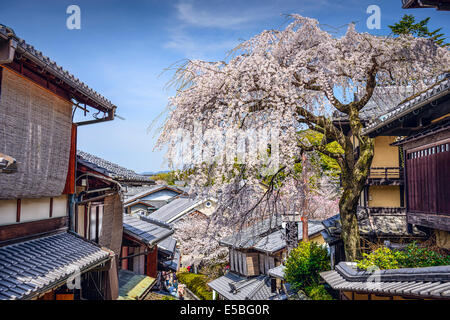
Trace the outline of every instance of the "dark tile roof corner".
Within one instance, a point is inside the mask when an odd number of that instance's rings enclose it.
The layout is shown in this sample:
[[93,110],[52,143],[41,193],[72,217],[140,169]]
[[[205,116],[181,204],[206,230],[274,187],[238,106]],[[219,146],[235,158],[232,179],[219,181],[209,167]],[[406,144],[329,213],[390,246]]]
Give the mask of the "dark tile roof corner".
[[335,271],[326,271],[319,274],[334,290],[364,292],[377,294],[440,299],[450,299],[450,266],[442,266],[419,268],[408,268],[381,270],[373,273],[371,272],[357,270],[356,263],[350,262],[341,262],[336,266]]
[[155,183],[154,181],[145,176],[138,174],[132,170],[126,168],[96,156],[80,150],[77,150],[77,157],[79,162],[84,165],[91,168],[96,171],[106,175],[113,179],[117,179],[125,182],[130,181],[136,181],[145,182],[149,184]]
[[413,95],[405,101],[399,104],[390,110],[376,117],[372,118],[368,125],[363,130],[363,134],[368,134],[382,127],[395,120],[400,118],[408,113],[413,111],[419,108],[432,100],[434,100],[443,95],[450,93],[450,74],[447,74],[445,78],[436,84],[427,89],[420,93]]
[[39,295],[61,284],[77,271],[84,272],[89,269],[110,259],[110,253],[103,249],[67,232],[63,232],[55,235],[47,236],[6,246],[0,248],[0,300],[30,299]]
[[142,242],[146,244],[151,246],[167,238],[173,234],[174,230],[168,225],[162,222],[153,220],[139,218],[126,214],[123,219],[123,229],[125,233]]
[[11,39],[13,41],[13,45],[18,53],[26,55],[34,62],[44,69],[63,81],[73,88],[94,101],[103,108],[107,110],[113,110],[117,108],[113,103],[89,87],[84,83],[46,56],[42,54],[42,52],[37,50],[31,45],[24,40],[16,36],[12,30],[0,24],[0,38],[7,40]]

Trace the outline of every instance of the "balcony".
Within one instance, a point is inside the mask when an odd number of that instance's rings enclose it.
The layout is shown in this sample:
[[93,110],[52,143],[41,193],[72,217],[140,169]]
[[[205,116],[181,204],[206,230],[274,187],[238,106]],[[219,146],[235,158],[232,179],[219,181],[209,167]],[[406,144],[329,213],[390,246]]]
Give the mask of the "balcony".
[[369,176],[367,180],[367,184],[372,185],[404,185],[403,176],[403,167],[371,167],[369,172]]

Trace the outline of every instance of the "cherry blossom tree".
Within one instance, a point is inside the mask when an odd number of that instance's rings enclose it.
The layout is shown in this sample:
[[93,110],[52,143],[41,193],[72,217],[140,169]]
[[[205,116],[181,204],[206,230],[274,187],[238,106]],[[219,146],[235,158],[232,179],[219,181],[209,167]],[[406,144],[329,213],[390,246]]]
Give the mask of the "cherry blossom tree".
[[[167,156],[170,165],[192,168],[191,184],[195,193],[205,190],[218,197],[223,205],[217,212],[225,215],[227,208],[237,209],[232,214],[244,220],[254,218],[270,206],[268,199],[276,190],[273,185],[279,175],[286,177],[295,172],[294,168],[301,160],[302,152],[317,151],[336,160],[341,170],[342,192],[339,204],[346,258],[351,261],[357,258],[359,251],[359,236],[356,213],[359,196],[367,179],[373,155],[374,140],[363,134],[364,123],[360,113],[371,99],[387,100],[397,98],[406,89],[418,93],[441,79],[442,73],[449,69],[450,59],[449,51],[426,39],[403,35],[395,38],[359,33],[351,23],[345,35],[337,37],[321,29],[317,20],[292,14],[292,21],[284,30],[266,30],[239,45],[225,61],[212,62],[193,60],[178,66],[174,76],[178,92],[169,100],[169,112],[156,147],[167,147]],[[321,143],[312,144],[300,133],[307,128],[322,135]],[[261,177],[271,177],[268,189],[258,198]],[[337,112],[346,117],[345,125],[334,121],[333,112]],[[330,142],[338,143],[343,152],[329,151]],[[180,155],[193,160],[179,163]],[[246,133],[245,139],[240,138],[242,131]],[[238,221],[227,216],[226,221]]]
[[224,225],[219,225],[213,222],[207,217],[201,214],[190,214],[174,223],[175,234],[174,236],[177,240],[180,247],[180,251],[182,256],[182,260],[187,260],[191,263],[195,263],[199,264],[201,261],[207,263],[211,262],[218,263],[227,261],[228,249],[219,245],[219,240],[232,234],[233,230],[230,226]]

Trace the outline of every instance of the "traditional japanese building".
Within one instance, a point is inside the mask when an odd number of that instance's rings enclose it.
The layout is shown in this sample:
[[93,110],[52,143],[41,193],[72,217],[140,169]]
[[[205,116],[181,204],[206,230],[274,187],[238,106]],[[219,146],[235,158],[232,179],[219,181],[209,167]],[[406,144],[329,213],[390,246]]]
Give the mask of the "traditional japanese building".
[[[290,286],[283,280],[282,264],[287,256],[286,240],[284,236],[285,230],[282,225],[282,218],[272,217],[256,223],[250,227],[220,241],[221,245],[229,248],[229,257],[230,269],[227,274],[208,283],[217,299],[238,300],[248,299],[253,300],[282,300],[287,298],[290,293]],[[320,221],[309,220],[308,225],[308,232],[309,240],[321,244],[325,243],[320,233],[324,228]],[[301,223],[298,227],[298,238],[303,238]]]
[[[2,163],[7,165],[2,169],[0,181],[0,299],[40,299],[55,300],[90,299],[116,299],[118,294],[116,255],[113,249],[92,241],[85,226],[83,230],[76,227],[75,218],[77,214],[76,182],[76,147],[78,127],[114,119],[116,106],[58,65],[15,34],[13,30],[0,25],[0,132]],[[86,116],[95,112],[97,117],[76,122],[72,119],[80,110]],[[110,218],[104,217],[105,223]]]
[[402,137],[391,144],[402,148],[405,167],[403,174],[405,185],[406,196],[405,200],[407,221],[410,232],[414,226],[429,234],[434,233],[438,244],[450,250],[450,191],[448,187],[450,179],[450,128],[450,80],[448,75],[430,88],[422,92],[415,94],[392,110],[381,117],[374,119],[366,129],[364,133],[372,137],[395,135]]
[[[399,138],[394,134],[374,136],[374,154],[370,169],[368,178],[360,197],[357,209],[357,216],[361,232],[361,246],[362,250],[368,249],[371,243],[382,243],[386,240],[395,241],[408,236],[417,240],[423,235],[416,229],[410,236],[406,229],[405,192],[404,171],[405,161],[401,147],[393,144]],[[360,112],[360,116],[364,126],[368,126],[372,120],[395,108],[398,104],[413,92],[408,88],[403,89],[395,87],[375,88],[374,95]],[[325,237],[336,255],[336,264],[344,258],[342,239],[340,239],[340,226],[339,215],[324,221],[327,228]],[[334,115],[334,124],[341,127],[351,136],[347,115],[338,112],[337,111]],[[350,136],[355,147],[355,156],[359,155],[358,141],[355,137]]]

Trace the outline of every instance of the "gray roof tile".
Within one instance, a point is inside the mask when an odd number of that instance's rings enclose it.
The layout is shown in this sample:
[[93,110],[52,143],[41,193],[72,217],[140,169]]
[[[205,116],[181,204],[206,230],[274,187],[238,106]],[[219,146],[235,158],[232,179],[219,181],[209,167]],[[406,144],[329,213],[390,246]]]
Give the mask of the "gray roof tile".
[[77,149],[77,158],[80,163],[89,167],[96,171],[106,175],[113,179],[115,179],[126,182],[131,181],[145,182],[149,184],[154,183],[154,181],[145,176],[138,174],[132,170],[126,168],[83,151]]
[[199,200],[195,200],[191,198],[185,197],[180,197],[173,200],[166,205],[153,212],[149,216],[151,218],[166,222],[172,222],[179,218],[175,218],[184,212],[187,213],[197,204],[201,202]]
[[79,237],[69,233],[60,233],[58,234],[0,247],[0,299],[27,299],[32,297],[51,288],[55,284],[65,280],[77,269],[81,271],[91,266],[109,260],[109,252],[103,250],[99,247],[86,241]]
[[353,265],[345,262],[341,262],[336,267],[336,271],[327,271],[320,274],[323,279],[334,289],[339,290],[353,290],[371,293],[382,293],[396,295],[408,295],[417,296],[425,298],[450,298],[450,266],[431,267],[421,268],[410,268],[382,270],[379,276],[373,278],[377,282],[370,282],[371,273],[365,272],[360,273],[355,270]]
[[149,245],[155,244],[164,239],[168,237],[175,232],[173,230],[169,225],[151,219],[140,217],[142,218],[129,215],[124,215],[123,222],[123,228],[124,232]]
[[[248,228],[245,229],[219,241],[221,245],[234,247],[238,249],[248,249],[252,248],[256,250],[268,253],[272,253],[280,250],[286,247],[286,241],[284,238],[284,231],[282,228],[282,222],[280,217],[273,216],[256,223]],[[320,221],[308,220],[308,232],[309,236],[319,233],[325,228]],[[303,235],[302,225],[300,222],[298,225],[298,236],[301,240]]]
[[12,30],[0,24],[0,38],[11,39],[17,44],[16,50],[17,52],[26,56],[32,56],[32,60],[44,69],[72,87],[75,90],[88,97],[102,107],[102,108],[110,110],[117,107],[107,99],[89,87],[53,61],[48,57],[43,55],[41,51],[36,50],[33,46],[27,43],[22,39],[16,36]]

